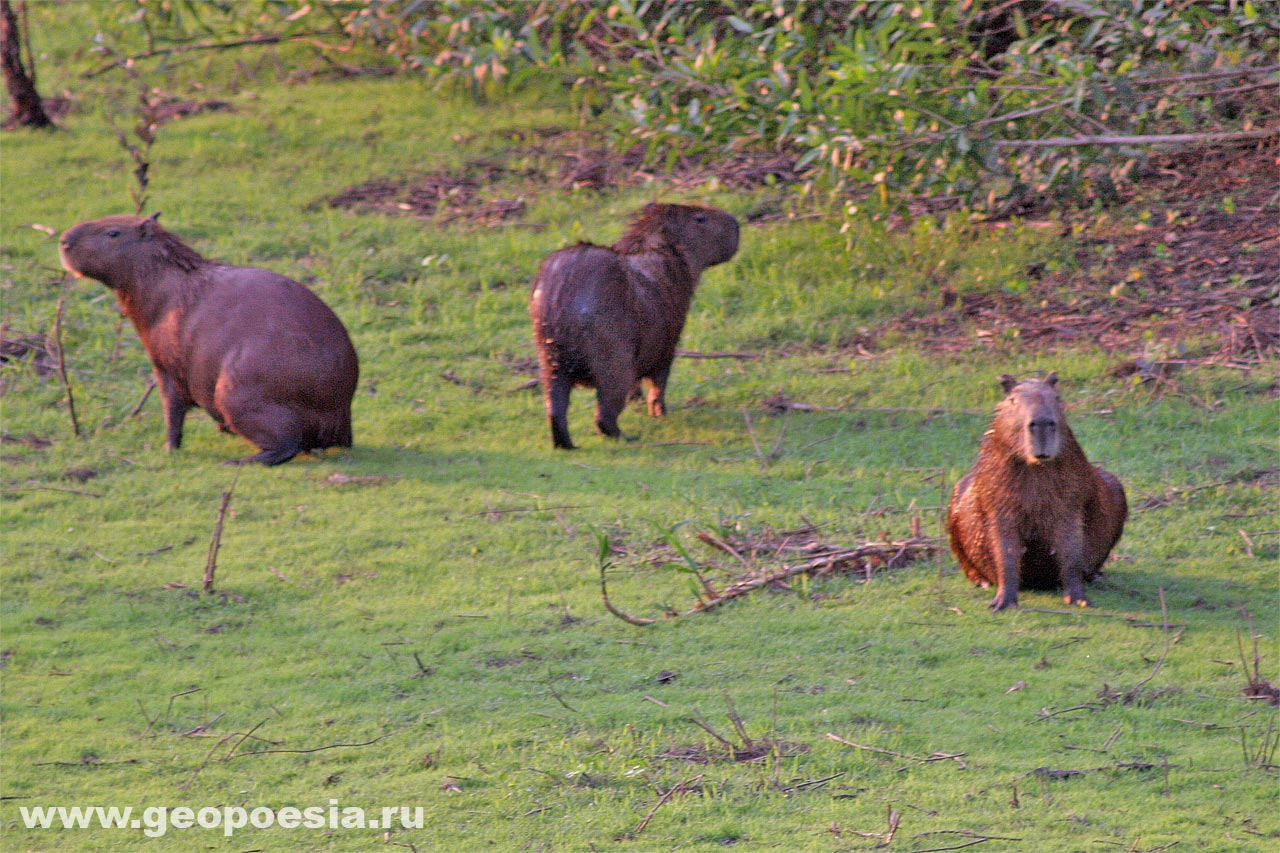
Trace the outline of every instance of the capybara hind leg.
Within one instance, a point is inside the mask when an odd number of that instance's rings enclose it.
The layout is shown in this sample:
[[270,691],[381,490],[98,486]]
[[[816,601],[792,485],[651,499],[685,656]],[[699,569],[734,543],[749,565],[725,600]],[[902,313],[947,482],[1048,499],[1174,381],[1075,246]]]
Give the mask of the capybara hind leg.
[[572,382],[563,376],[556,376],[550,380],[550,384],[546,392],[546,405],[554,448],[570,450],[575,449],[570,437],[567,420],[567,414],[569,407]]
[[665,387],[670,371],[661,371],[650,379],[647,394],[647,400],[648,412],[651,417],[658,418],[664,417],[666,413],[665,402]]
[[235,389],[224,374],[215,390],[215,401],[224,421],[232,431],[248,440],[263,451],[259,454],[239,461],[256,462],[269,465],[279,464],[292,458],[303,449],[303,439],[311,433],[294,408],[262,399],[262,389],[249,386]]
[[607,387],[599,387],[597,391],[596,426],[601,433],[612,438],[621,438],[621,433],[617,423],[619,417],[625,406],[627,395],[626,391]]
[[288,441],[278,446],[266,449],[255,455],[238,459],[228,460],[223,465],[240,465],[257,463],[267,466],[278,465],[289,461],[297,455],[303,449],[296,441]]

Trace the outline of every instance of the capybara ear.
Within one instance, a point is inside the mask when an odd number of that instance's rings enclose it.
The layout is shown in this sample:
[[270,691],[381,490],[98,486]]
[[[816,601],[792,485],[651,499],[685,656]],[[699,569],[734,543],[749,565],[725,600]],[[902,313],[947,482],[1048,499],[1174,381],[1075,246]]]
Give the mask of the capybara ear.
[[1008,374],[1003,374],[998,378],[1002,388],[1006,394],[1010,393],[1017,384],[1018,380],[1014,377]]
[[149,241],[154,237],[158,227],[158,219],[160,215],[159,210],[157,212],[143,220],[139,228],[139,232],[142,240]]
[[1056,371],[1051,371],[1045,378],[1045,382],[1052,387],[1056,387],[1058,380],[1058,376]]

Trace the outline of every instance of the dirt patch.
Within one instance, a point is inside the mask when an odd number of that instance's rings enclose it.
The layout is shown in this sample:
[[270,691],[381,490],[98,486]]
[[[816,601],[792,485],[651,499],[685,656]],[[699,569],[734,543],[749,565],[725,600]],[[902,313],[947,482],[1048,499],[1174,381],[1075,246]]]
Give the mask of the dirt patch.
[[[482,159],[472,160],[458,169],[379,179],[351,187],[315,203],[352,210],[490,225],[508,223],[523,217],[526,206],[518,190],[528,186],[530,193],[552,185],[567,190],[613,190],[630,186],[644,186],[662,178],[675,189],[686,189],[714,182],[738,190],[791,184],[803,179],[793,156],[779,153],[738,152],[712,162],[702,156],[680,155],[660,169],[648,162],[645,147],[637,144],[622,152],[611,151],[594,135],[555,128],[538,128],[507,133],[505,139],[516,144]],[[499,197],[511,194],[514,186],[516,198]]]
[[522,199],[494,199],[486,196],[482,190],[514,174],[505,164],[492,160],[473,160],[457,172],[439,171],[411,177],[379,179],[348,188],[322,202],[332,207],[433,219],[439,217],[446,223],[461,219],[487,225],[496,224],[522,215],[526,206]]
[[13,329],[7,324],[0,324],[0,364],[14,364],[29,357],[37,376],[42,377],[52,375],[57,371],[57,361],[50,349],[45,336],[26,333]]
[[[1077,238],[1076,269],[1050,275],[1038,268],[1026,271],[1036,280],[1022,293],[993,293],[962,296],[944,290],[936,313],[904,315],[882,326],[871,338],[872,347],[886,332],[907,333],[935,352],[957,352],[1011,337],[1041,347],[1091,343],[1113,351],[1146,351],[1167,356],[1179,352],[1178,342],[1193,338],[1215,342],[1200,357],[1246,367],[1280,352],[1280,145],[1261,150],[1185,154],[1158,159],[1152,175],[1131,203],[1150,213],[1148,220]],[[1128,366],[1129,373],[1152,368],[1137,360]]]

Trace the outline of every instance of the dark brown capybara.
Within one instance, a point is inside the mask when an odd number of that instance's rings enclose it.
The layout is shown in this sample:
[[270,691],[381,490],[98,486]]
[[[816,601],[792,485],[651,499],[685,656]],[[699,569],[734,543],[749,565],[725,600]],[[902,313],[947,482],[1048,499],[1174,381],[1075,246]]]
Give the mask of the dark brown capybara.
[[59,245],[63,266],[76,276],[93,278],[110,287],[137,331],[150,359],[164,406],[168,449],[180,448],[186,412],[192,407],[203,408],[223,430],[242,435],[262,451],[238,462],[284,463],[300,452],[352,444],[351,404],[358,378],[358,358],[343,323],[321,299],[297,281],[263,269],[228,265],[207,259],[158,224],[156,216],[112,216],[80,223],[63,233]]
[[969,579],[983,588],[996,584],[997,594],[990,606],[994,611],[1017,606],[1020,587],[1050,589],[1062,587],[1066,603],[1089,606],[1082,585],[1099,575],[1101,567],[1121,535],[1127,515],[1126,495],[1119,479],[1089,462],[1066,422],[1062,404],[1056,392],[1057,374],[1052,372],[1044,379],[1017,380],[1005,374],[1000,381],[1006,395],[981,443],[976,463],[955,486],[948,508],[947,526],[952,551]]
[[529,307],[541,369],[541,380],[554,447],[573,450],[566,418],[573,386],[594,387],[597,393],[596,426],[603,435],[619,438],[617,420],[632,392],[646,379],[648,411],[653,418],[665,415],[664,392],[693,292],[704,269],[731,260],[740,244],[738,220],[725,211],[707,207],[651,203],[643,208],[622,237],[611,247],[582,243],[556,251],[544,259],[534,280]]

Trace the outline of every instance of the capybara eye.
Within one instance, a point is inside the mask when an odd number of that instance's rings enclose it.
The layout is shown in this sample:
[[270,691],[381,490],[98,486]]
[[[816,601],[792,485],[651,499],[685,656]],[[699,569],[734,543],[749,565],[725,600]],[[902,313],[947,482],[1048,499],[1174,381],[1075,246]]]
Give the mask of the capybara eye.
[[704,223],[707,221],[708,217],[704,214],[699,213],[694,216],[694,221],[698,223]]
[[119,236],[121,232],[117,229],[112,229],[106,232],[108,237],[114,238]]

